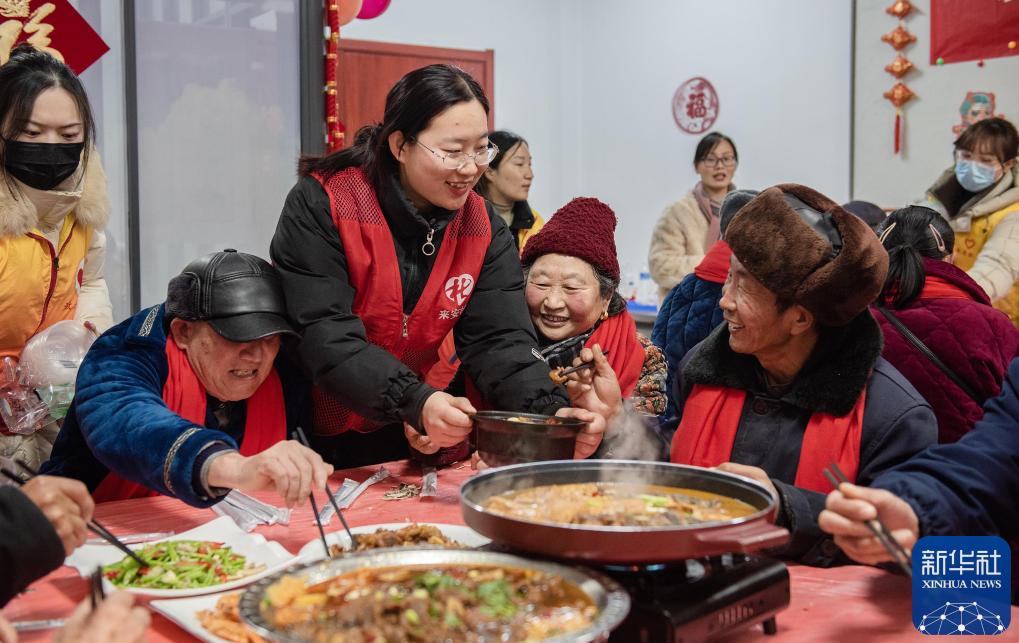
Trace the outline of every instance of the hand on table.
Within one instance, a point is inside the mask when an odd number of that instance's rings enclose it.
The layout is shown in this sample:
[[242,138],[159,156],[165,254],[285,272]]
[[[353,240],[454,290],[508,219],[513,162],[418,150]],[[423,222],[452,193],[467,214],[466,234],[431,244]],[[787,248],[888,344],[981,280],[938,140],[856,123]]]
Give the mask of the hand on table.
[[594,368],[586,368],[567,375],[566,388],[572,405],[601,415],[607,422],[622,409],[622,396],[618,378],[597,344],[593,348],[584,348],[573,363],[573,367],[593,360],[595,364]]
[[207,482],[209,486],[236,489],[247,492],[275,489],[290,507],[304,502],[312,490],[322,490],[333,470],[332,466],[324,462],[319,454],[292,440],[277,443],[268,449],[254,456],[246,457],[234,451],[215,458],[209,466]]
[[93,517],[94,503],[85,485],[79,481],[67,478],[48,476],[35,476],[22,486],[21,490],[40,510],[51,524],[62,542],[65,554],[70,555],[76,548],[84,543],[87,537],[87,522]]
[[843,483],[826,498],[826,509],[818,516],[821,529],[835,536],[835,542],[849,557],[858,562],[871,565],[894,560],[866,525],[864,521],[879,518],[906,552],[910,551],[919,537],[918,519],[910,504],[886,490],[865,488],[848,483]]
[[405,436],[411,448],[423,454],[428,455],[432,454],[438,451],[439,447],[434,443],[428,435],[420,433],[412,426],[408,423],[404,422],[404,430]]
[[726,462],[721,464],[716,468],[721,471],[746,477],[751,479],[767,488],[774,498],[777,504],[781,503],[781,498],[776,488],[769,475],[761,468],[730,462]]
[[460,443],[470,434],[473,424],[469,415],[477,412],[470,402],[465,398],[452,396],[439,390],[428,397],[421,412],[421,423],[432,443],[437,448],[449,447]]
[[18,639],[17,633],[11,624],[3,618],[2,614],[0,614],[0,643],[17,643]]
[[471,456],[471,468],[476,471],[481,471],[489,468],[489,465],[482,460],[480,455],[478,451],[474,451]]
[[93,612],[87,600],[79,604],[63,628],[57,632],[53,639],[53,643],[133,643],[143,641],[145,632],[150,622],[150,615],[144,607],[134,606],[134,596],[125,592],[117,592],[108,596]]

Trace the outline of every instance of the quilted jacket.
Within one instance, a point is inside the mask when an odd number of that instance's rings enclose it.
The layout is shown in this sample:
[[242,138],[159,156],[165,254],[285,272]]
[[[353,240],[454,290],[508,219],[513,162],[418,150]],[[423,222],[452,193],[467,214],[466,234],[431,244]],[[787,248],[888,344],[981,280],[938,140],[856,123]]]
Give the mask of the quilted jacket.
[[[971,300],[941,298],[915,300],[906,308],[891,312],[979,396],[981,403],[998,395],[1009,364],[1019,351],[1019,332],[1004,313],[990,306],[990,300],[981,287],[963,271],[947,262],[924,259],[924,268],[927,274],[945,279],[971,296]],[[932,406],[939,424],[939,443],[954,442],[968,432],[983,415],[983,409],[926,357],[908,342],[876,308],[872,313],[881,326],[885,339],[883,357],[899,370]]]
[[[722,284],[706,280],[691,272],[669,292],[662,304],[652,330],[652,342],[663,350],[667,362],[668,382],[675,382],[678,366],[687,352],[707,337],[709,333],[723,321],[721,309],[718,304],[722,294]],[[674,401],[670,395],[665,412],[661,417],[660,425],[665,439],[670,443],[679,421]]]

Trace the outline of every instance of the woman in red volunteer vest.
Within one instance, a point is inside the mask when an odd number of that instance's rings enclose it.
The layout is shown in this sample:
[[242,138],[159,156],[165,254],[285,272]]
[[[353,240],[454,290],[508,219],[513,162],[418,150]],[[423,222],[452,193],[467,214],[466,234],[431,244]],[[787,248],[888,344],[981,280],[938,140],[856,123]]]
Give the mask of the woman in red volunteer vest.
[[778,522],[793,533],[783,556],[816,565],[830,565],[838,559],[838,547],[818,529],[817,520],[830,487],[821,470],[836,462],[851,480],[865,485],[878,474],[935,442],[938,429],[931,408],[897,370],[880,357],[882,334],[867,308],[883,288],[889,259],[877,236],[865,223],[813,189],[787,183],[762,191],[736,214],[727,228],[726,239],[733,252],[720,304],[726,321],[684,357],[673,389],[681,420],[672,442],[672,462],[712,467],[751,477],[772,490],[780,504]]
[[461,443],[471,430],[471,402],[439,391],[423,382],[422,375],[436,362],[438,345],[451,330],[464,367],[489,405],[499,409],[577,415],[589,420],[587,442],[577,455],[590,455],[604,429],[604,420],[579,408],[570,410],[566,391],[549,380],[547,366],[531,352],[537,343],[524,303],[522,274],[512,233],[472,189],[498,150],[488,141],[488,98],[468,73],[449,65],[431,65],[408,73],[389,91],[382,123],[360,129],[351,147],[328,156],[301,160],[299,181],[288,196],[269,251],[283,278],[288,310],[300,334],[300,358],[313,380],[315,448],[340,467],[407,457],[410,439],[445,448]]
[[108,331],[94,343],[79,369],[76,395],[42,473],[74,478],[85,482],[96,502],[166,494],[195,506],[208,506],[220,500],[233,487],[247,492],[274,488],[290,506],[305,501],[311,489],[322,489],[332,469],[315,452],[288,438],[288,431],[301,422],[306,400],[303,379],[282,367],[277,357],[282,336],[295,334],[286,318],[281,283],[275,269],[259,257],[227,249],[193,261],[169,284],[166,302],[141,311]]
[[954,442],[968,432],[983,415],[983,403],[999,394],[1008,366],[1019,350],[1019,332],[1004,313],[992,307],[987,293],[965,272],[951,263],[956,237],[949,223],[934,210],[917,205],[894,211],[879,229],[880,237],[890,256],[889,274],[879,302],[962,381],[966,391],[903,335],[885,314],[875,306],[871,312],[882,328],[885,340],[882,355],[908,379],[931,405],[938,420],[939,442]]

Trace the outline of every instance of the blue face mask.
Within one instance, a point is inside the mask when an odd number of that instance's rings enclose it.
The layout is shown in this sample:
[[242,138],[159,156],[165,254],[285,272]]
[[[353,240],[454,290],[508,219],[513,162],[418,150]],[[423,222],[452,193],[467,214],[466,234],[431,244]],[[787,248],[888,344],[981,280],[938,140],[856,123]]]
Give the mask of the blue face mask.
[[963,188],[971,192],[979,192],[991,186],[995,181],[995,177],[996,171],[994,167],[971,160],[959,160],[955,166],[955,176]]

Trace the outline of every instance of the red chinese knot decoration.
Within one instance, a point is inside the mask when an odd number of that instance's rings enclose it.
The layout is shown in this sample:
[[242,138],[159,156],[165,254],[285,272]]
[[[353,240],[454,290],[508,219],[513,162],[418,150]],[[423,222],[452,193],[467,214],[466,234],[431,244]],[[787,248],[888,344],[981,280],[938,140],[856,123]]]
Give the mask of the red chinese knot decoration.
[[675,92],[672,103],[673,117],[678,127],[683,131],[690,134],[701,134],[710,129],[717,119],[719,111],[719,99],[716,91],[709,81],[701,77],[694,77],[684,82]]
[[901,79],[907,74],[914,69],[914,64],[905,57],[900,54],[896,58],[891,64],[885,66],[884,70],[897,79]]
[[[896,107],[894,125],[893,150],[896,155],[902,151],[902,136],[904,116],[902,106],[916,96],[914,92],[900,80],[914,69],[914,64],[903,55],[899,53],[893,62],[885,66],[885,71],[895,77],[897,81],[894,86],[882,95]],[[900,23],[894,30],[881,36],[881,40],[887,43],[899,52],[916,41],[916,37],[905,28],[901,21],[913,11],[913,6],[909,0],[896,0],[892,5],[886,8],[886,13],[899,19]]]
[[892,46],[899,51],[916,41],[916,37],[900,25],[890,32],[882,36],[881,39]]
[[23,42],[28,42],[38,50],[46,52],[69,66],[76,74],[80,74],[108,51],[109,47],[67,0],[0,0],[0,65],[7,62],[14,47]]
[[326,137],[327,151],[332,152],[343,148],[345,143],[345,126],[339,118],[338,69],[340,27],[351,22],[362,8],[362,0],[331,0],[326,6],[326,18],[329,29],[329,34],[326,44],[325,85],[327,135]]
[[903,19],[912,12],[914,7],[909,0],[898,0],[884,11],[889,14],[901,20]]

